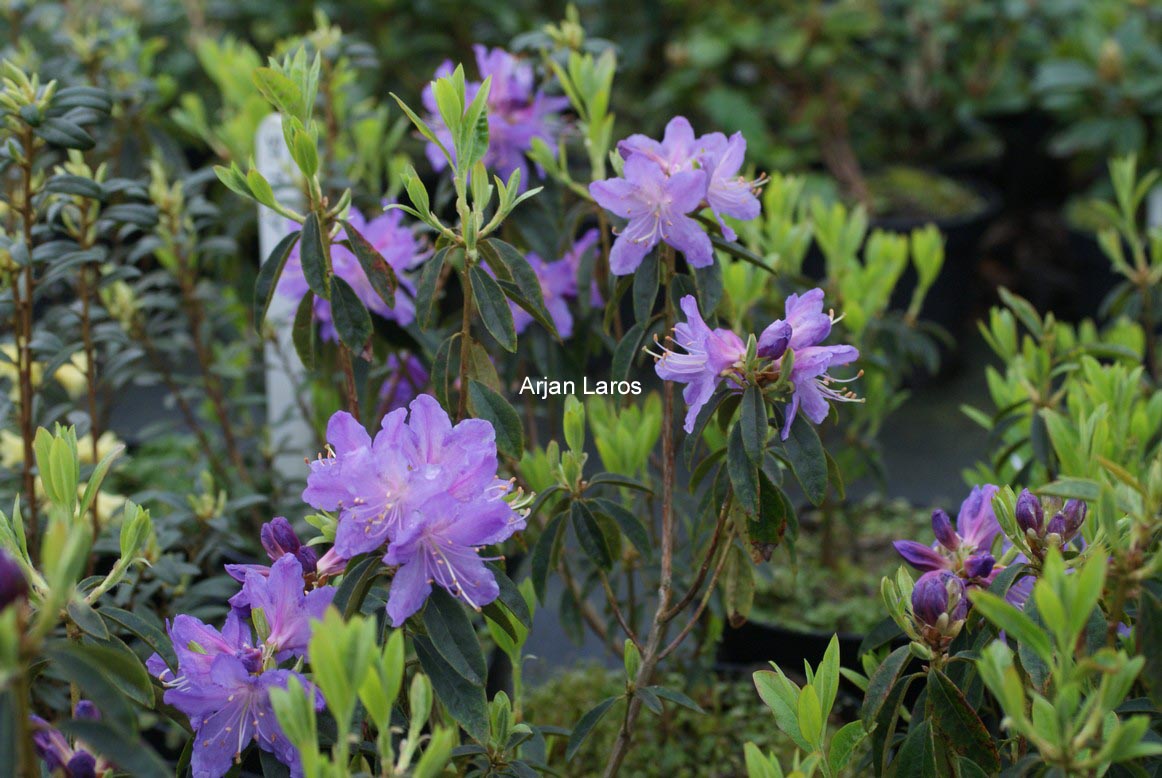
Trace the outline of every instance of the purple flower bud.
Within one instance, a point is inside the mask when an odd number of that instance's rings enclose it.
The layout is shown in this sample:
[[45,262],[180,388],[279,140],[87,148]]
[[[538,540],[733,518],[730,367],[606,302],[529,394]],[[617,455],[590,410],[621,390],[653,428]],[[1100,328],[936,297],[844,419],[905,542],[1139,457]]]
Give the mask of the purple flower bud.
[[317,549],[311,546],[302,546],[295,554],[303,569],[304,574],[316,572],[319,555]]
[[66,766],[66,775],[70,778],[96,778],[96,761],[94,757],[86,751],[82,750],[78,750],[74,754]]
[[1022,490],[1016,501],[1015,514],[1016,520],[1021,529],[1026,531],[1030,529],[1039,534],[1043,526],[1044,514],[1040,501],[1027,488]]
[[1064,505],[1061,513],[1064,517],[1066,534],[1062,537],[1071,537],[1077,533],[1084,521],[1087,513],[1087,504],[1083,501],[1076,499],[1068,499]]
[[1057,534],[1064,542],[1066,539],[1066,522],[1063,513],[1058,512],[1050,519],[1046,527],[1046,534]]
[[26,599],[28,591],[28,585],[22,569],[15,559],[4,551],[0,549],[0,610],[4,609],[15,601]]
[[779,359],[785,352],[790,342],[792,334],[792,326],[786,321],[778,320],[769,325],[761,334],[757,343],[757,356],[769,359]]
[[74,709],[73,718],[77,720],[85,720],[98,721],[102,718],[100,712],[92,701],[83,699],[78,701]]
[[938,541],[947,549],[954,552],[960,546],[960,539],[956,532],[953,530],[951,520],[948,514],[943,509],[937,509],[932,512],[931,516],[933,532]]
[[926,573],[916,582],[912,595],[912,610],[916,618],[928,626],[936,626],[940,616],[947,613],[950,621],[954,622],[964,619],[967,613],[967,603],[964,583],[959,577],[949,571],[940,570]]
[[985,553],[981,553],[970,557],[965,561],[964,566],[965,575],[969,578],[985,578],[991,573],[995,565],[995,559],[991,554]]
[[277,517],[262,526],[260,533],[261,543],[272,561],[276,561],[284,555],[296,553],[301,548],[301,543],[289,521],[283,517]]

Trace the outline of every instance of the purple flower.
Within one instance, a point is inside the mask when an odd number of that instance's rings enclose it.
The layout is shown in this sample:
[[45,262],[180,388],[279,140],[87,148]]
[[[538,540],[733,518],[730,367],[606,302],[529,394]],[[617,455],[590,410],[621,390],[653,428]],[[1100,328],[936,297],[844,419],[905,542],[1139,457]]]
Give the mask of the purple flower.
[[618,151],[622,158],[627,160],[636,155],[652,161],[668,176],[686,170],[691,170],[700,159],[705,139],[696,139],[692,126],[685,117],[677,116],[668,121],[661,143],[642,134],[634,134],[619,142]]
[[[567,263],[579,281],[583,262],[586,256],[599,242],[600,234],[597,229],[591,228],[584,233],[572,246],[560,260]],[[591,279],[590,286],[589,304],[591,308],[601,308],[605,304],[597,279]]]
[[924,624],[931,627],[937,627],[943,615],[949,623],[963,620],[967,616],[968,604],[964,582],[952,572],[945,570],[936,570],[925,573],[917,580],[912,593],[912,610],[915,617]]
[[[281,731],[270,703],[269,693],[271,688],[285,688],[291,675],[299,677],[305,688],[314,689],[307,681],[291,671],[263,668],[263,651],[252,645],[249,630],[233,612],[221,632],[189,616],[179,615],[170,626],[170,635],[178,661],[177,673],[172,673],[156,653],[146,665],[168,687],[163,699],[187,716],[194,731],[194,741],[191,764],[194,778],[218,778],[229,771],[252,740],[256,740],[262,750],[272,753],[297,776],[302,775],[298,752]],[[321,695],[314,691],[317,709],[324,707]],[[293,556],[282,557],[289,564],[298,564]]]
[[932,512],[932,526],[938,542],[930,546],[910,540],[895,541],[893,545],[903,558],[914,567],[922,572],[948,571],[962,578],[969,585],[988,585],[1003,568],[997,565],[991,551],[993,540],[1001,530],[992,508],[992,499],[999,489],[995,485],[988,484],[973,488],[961,506],[954,531],[948,514],[939,508]]
[[[99,759],[85,749],[80,743],[70,744],[60,731],[38,716],[32,714],[29,718],[32,728],[32,739],[36,753],[52,775],[62,775],[66,778],[93,778],[108,771],[111,766],[103,759]],[[79,700],[74,709],[73,718],[77,720],[100,720],[100,714],[95,705],[89,700]]]
[[[264,549],[272,562],[276,562],[284,556],[290,555],[297,559],[301,566],[303,576],[313,575],[316,571],[318,552],[314,547],[303,545],[288,520],[283,517],[275,517],[272,521],[264,524],[260,530],[260,539]],[[227,573],[238,582],[245,583],[249,574],[254,573],[264,577],[269,576],[271,571],[270,566],[254,564],[226,564],[225,568]],[[233,606],[247,612],[249,605],[244,593],[240,593],[230,600]]]
[[389,354],[385,363],[390,373],[380,388],[379,397],[382,408],[388,411],[406,407],[428,384],[430,376],[423,363],[415,355],[405,352]]
[[[415,313],[414,304],[415,285],[407,273],[427,258],[427,253],[414,231],[402,223],[403,213],[397,210],[388,211],[369,221],[353,206],[347,220],[384,258],[395,273],[399,283],[393,307],[389,307],[375,290],[355,255],[339,243],[331,246],[332,267],[335,274],[351,285],[357,296],[372,313],[405,326],[413,322]],[[288,258],[278,285],[278,293],[294,301],[300,301],[309,289],[302,269],[300,245],[296,244]],[[329,301],[316,298],[314,302],[314,315],[320,326],[320,334],[325,340],[337,341]]]
[[387,608],[393,626],[398,627],[422,606],[435,583],[477,610],[496,599],[499,594],[497,581],[478,552],[482,547],[504,541],[525,526],[524,519],[513,511],[500,493],[470,502],[462,502],[440,494],[410,516],[408,523],[390,545],[384,558],[386,564],[399,566],[392,581]]
[[683,170],[667,175],[659,165],[645,155],[633,154],[625,162],[624,177],[595,182],[590,185],[590,191],[597,203],[614,214],[629,221],[618,236],[610,253],[610,271],[616,275],[627,275],[635,270],[649,251],[662,241],[684,253],[689,264],[694,267],[707,267],[714,261],[710,239],[695,220],[686,215],[698,209],[706,194],[707,176],[703,170]]
[[350,557],[387,547],[384,563],[398,567],[388,601],[388,613],[397,625],[421,607],[435,582],[477,608],[497,597],[496,581],[477,553],[480,547],[503,541],[525,526],[525,520],[506,500],[511,484],[498,478],[495,431],[487,421],[467,418],[454,426],[435,398],[420,394],[407,410],[398,409],[386,415],[374,441],[348,413],[335,413],[328,427],[328,439],[333,447],[331,456],[313,462],[304,499],[319,509],[340,511],[334,548],[318,561],[320,576],[340,569]]
[[704,165],[709,174],[709,179],[706,200],[718,220],[724,237],[731,242],[737,238],[735,232],[723,221],[722,216],[726,215],[742,220],[752,220],[761,214],[761,206],[755,194],[756,184],[739,175],[745,156],[746,142],[740,131],[728,138],[717,132],[708,137],[709,150],[704,157]]
[[683,353],[663,347],[661,354],[654,354],[657,361],[655,367],[657,375],[664,380],[685,383],[683,397],[688,407],[683,429],[691,434],[699,412],[712,395],[719,383],[733,365],[746,356],[746,346],[738,335],[721,327],[711,331],[700,315],[695,297],[687,295],[680,300],[680,306],[687,318],[686,323],[678,323],[674,328],[674,336],[667,339],[681,348]]
[[0,611],[6,608],[12,603],[26,599],[28,592],[28,583],[21,566],[13,557],[4,550],[0,549]]
[[305,655],[311,632],[310,621],[322,620],[323,614],[335,595],[334,587],[322,587],[304,593],[303,567],[293,554],[287,554],[276,560],[267,577],[254,570],[247,572],[242,592],[229,600],[233,608],[261,609],[270,630],[265,642],[278,661]]
[[[855,400],[851,392],[834,389],[833,384],[846,382],[833,378],[828,371],[833,367],[849,364],[859,357],[859,351],[851,345],[819,346],[830,334],[833,321],[832,315],[823,313],[823,289],[816,288],[802,295],[790,294],[785,301],[785,320],[775,320],[760,336],[758,343],[760,355],[779,353],[780,368],[788,350],[793,353],[793,364],[789,378],[794,389],[781,434],[783,441],[788,438],[794,420],[800,409],[813,424],[821,424],[829,412],[829,401],[846,402]],[[791,332],[787,338],[787,326]]]
[[[489,145],[483,161],[485,166],[507,180],[514,170],[521,170],[521,188],[527,187],[529,168],[526,155],[531,148],[533,139],[541,138],[553,149],[563,123],[559,114],[569,106],[568,98],[546,96],[542,90],[535,88],[533,66],[499,48],[490,49],[476,44],[474,51],[481,80],[491,77],[488,104]],[[422,100],[428,115],[427,122],[447,151],[454,154],[453,139],[438,110],[433,88],[430,84],[423,91]],[[447,162],[438,146],[430,142],[426,147],[426,154],[435,171],[443,170]],[[465,83],[465,100],[470,103],[479,92],[481,81]],[[436,70],[435,79],[450,75],[453,71],[452,63],[446,61]]]

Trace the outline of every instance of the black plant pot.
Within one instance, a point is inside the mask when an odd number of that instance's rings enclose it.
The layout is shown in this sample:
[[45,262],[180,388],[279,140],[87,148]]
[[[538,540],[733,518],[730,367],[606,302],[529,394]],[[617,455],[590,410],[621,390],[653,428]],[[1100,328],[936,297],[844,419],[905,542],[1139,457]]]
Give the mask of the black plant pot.
[[1072,313],[1075,320],[1097,317],[1105,299],[1124,278],[1113,271],[1110,261],[1101,248],[1093,234],[1071,227],[1068,230],[1068,243],[1075,280],[1072,291]]
[[1027,211],[1045,207],[1056,208],[1063,204],[1069,193],[1069,174],[1067,162],[1050,154],[1048,148],[1050,138],[1055,128],[1053,119],[1037,109],[1018,112],[1000,113],[985,117],[985,122],[995,130],[1003,144],[1002,158],[993,183],[1003,192],[1006,211]]

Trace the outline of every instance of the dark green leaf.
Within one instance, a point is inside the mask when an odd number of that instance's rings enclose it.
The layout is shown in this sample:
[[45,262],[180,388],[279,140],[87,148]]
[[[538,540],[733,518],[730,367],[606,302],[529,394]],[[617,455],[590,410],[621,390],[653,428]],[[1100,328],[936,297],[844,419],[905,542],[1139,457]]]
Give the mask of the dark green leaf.
[[635,360],[640,354],[646,330],[646,321],[640,321],[628,330],[617,345],[614,352],[611,369],[611,379],[616,381],[621,380],[628,380],[631,368]]
[[436,290],[443,268],[452,248],[442,248],[430,259],[425,262],[418,282],[415,302],[417,322],[422,328],[429,328],[432,324],[434,315],[437,309],[435,304]]
[[112,622],[122,627],[143,641],[151,649],[162,657],[171,668],[176,668],[177,664],[176,657],[170,640],[163,630],[137,614],[117,608],[104,605],[99,612],[107,623]]
[[758,469],[759,489],[759,511],[747,516],[747,534],[751,547],[752,557],[756,561],[769,561],[774,550],[782,542],[792,508],[782,490],[770,480],[765,471]]
[[107,90],[89,86],[71,86],[61,88],[55,93],[51,105],[52,109],[65,111],[77,108],[86,108],[103,113],[109,113],[112,107],[112,98]]
[[532,622],[532,616],[528,609],[528,605],[518,587],[507,574],[500,565],[490,562],[485,564],[493,572],[498,584],[500,593],[496,602],[502,603],[507,611],[519,621],[525,628],[531,628]]
[[945,774],[939,770],[936,749],[930,724],[927,720],[917,717],[913,721],[908,733],[901,746],[895,762],[899,767],[895,774],[896,778],[936,778]]
[[928,678],[928,717],[931,722],[935,738],[941,743],[943,748],[961,757],[971,758],[989,774],[995,774],[1001,767],[996,745],[988,730],[957,687],[945,674],[938,670],[930,670]]
[[56,174],[45,183],[44,191],[59,194],[73,195],[100,201],[104,199],[104,192],[100,184],[93,180],[82,176],[63,174]]
[[727,470],[735,496],[740,506],[749,513],[756,513],[759,508],[759,494],[758,475],[759,469],[746,454],[742,440],[740,425],[735,425],[730,431],[727,448]]
[[[506,294],[552,334],[557,337],[558,333],[545,305],[539,278],[527,259],[508,243],[492,237],[480,244],[480,252],[483,259],[492,267],[498,278],[511,278],[516,288],[512,289],[505,287]],[[504,264],[506,272],[498,271],[496,263]]]
[[590,499],[590,503],[597,512],[610,518],[614,521],[642,556],[648,559],[651,555],[652,551],[648,532],[645,526],[637,516],[622,506],[610,500],[603,498]]
[[630,477],[615,473],[603,472],[596,475],[587,482],[589,487],[602,485],[622,487],[645,492],[652,492],[649,487]]
[[74,599],[67,604],[67,611],[70,618],[82,631],[91,636],[106,641],[110,636],[104,621],[88,604],[80,600]]
[[353,564],[349,563],[342,582],[339,586],[333,599],[333,604],[347,619],[359,612],[363,602],[375,579],[384,573],[386,569],[379,555],[371,554]]
[[294,231],[285,237],[279,242],[261,267],[255,282],[254,311],[254,321],[256,330],[261,334],[266,316],[274,296],[277,285],[291,251],[301,235],[301,231]]
[[565,513],[561,512],[551,518],[539,536],[533,549],[530,565],[531,569],[530,574],[538,600],[543,604],[547,579],[555,555],[554,549],[560,542],[563,532]]
[[828,483],[828,467],[824,450],[820,440],[814,428],[801,412],[795,418],[790,430],[790,435],[782,444],[792,470],[811,503],[816,506],[820,505],[826,496]]
[[571,520],[583,550],[590,559],[601,569],[608,570],[612,565],[612,555],[605,537],[597,521],[584,501],[577,500],[572,503],[571,510]]
[[332,278],[332,294],[330,302],[335,329],[342,343],[357,354],[362,351],[372,331],[372,323],[369,312],[350,285],[338,275]]
[[739,422],[744,450],[750,461],[760,467],[763,461],[768,428],[765,402],[761,390],[757,387],[751,386],[746,389],[741,400],[741,416]]
[[47,118],[38,126],[33,129],[34,133],[51,145],[68,149],[85,150],[91,149],[95,144],[93,138],[78,125],[70,121],[60,118]]
[[619,698],[611,697],[604,700],[585,714],[575,726],[570,736],[566,752],[566,761],[571,761],[592,730]]
[[497,393],[480,382],[470,379],[469,383],[468,398],[469,409],[474,416],[490,422],[495,429],[498,452],[518,460],[521,456],[524,449],[523,431],[519,416],[509,403]]
[[893,651],[871,675],[861,712],[861,716],[867,729],[871,730],[883,707],[887,704],[892,691],[897,685],[901,676],[909,662],[911,654],[907,646],[901,646]]
[[314,366],[317,337],[313,316],[314,293],[308,290],[298,305],[292,328],[292,338],[298,358],[309,371]]
[[66,679],[78,685],[86,698],[98,701],[103,717],[127,730],[132,726],[135,716],[120,688],[109,676],[96,652],[86,650],[80,646],[59,643],[44,652],[47,657]]
[[[1143,587],[1138,605],[1138,619],[1134,626],[1137,644],[1141,646],[1162,646],[1162,601],[1150,589]],[[1141,679],[1145,684],[1155,705],[1162,705],[1162,651],[1147,651],[1145,664],[1141,674]]]
[[342,221],[349,246],[356,257],[373,288],[379,296],[390,308],[394,308],[396,292],[398,288],[398,280],[393,269],[379,251],[347,221]]
[[311,291],[319,298],[329,301],[331,296],[328,281],[330,269],[320,225],[317,215],[313,212],[308,214],[302,228],[300,256],[303,275]]
[[482,687],[487,670],[485,660],[473,627],[460,602],[441,587],[434,586],[423,612],[423,622],[433,646],[451,668],[470,684]]
[[660,283],[659,271],[660,267],[656,251],[651,251],[643,260],[640,266],[633,274],[633,308],[636,322],[645,322],[649,319],[657,296]]
[[706,713],[696,702],[686,695],[681,692],[660,686],[650,686],[649,688],[661,698],[679,705],[697,713]]
[[455,720],[477,741],[486,742],[489,729],[486,698],[483,686],[464,683],[463,677],[449,666],[427,637],[415,634],[413,644],[422,669],[429,677],[436,695]]
[[510,352],[515,352],[517,341],[512,314],[508,301],[494,279],[478,266],[469,269],[469,277],[473,296],[485,327],[501,347]]

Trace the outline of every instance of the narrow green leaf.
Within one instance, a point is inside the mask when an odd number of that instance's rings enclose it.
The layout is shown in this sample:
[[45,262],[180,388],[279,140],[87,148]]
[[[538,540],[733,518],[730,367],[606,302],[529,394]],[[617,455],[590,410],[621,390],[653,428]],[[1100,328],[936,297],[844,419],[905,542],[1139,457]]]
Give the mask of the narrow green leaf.
[[500,346],[511,353],[516,351],[517,339],[511,310],[503,292],[495,280],[478,266],[469,269],[469,277],[473,296],[485,327]]
[[396,292],[398,288],[398,280],[393,269],[380,252],[359,232],[347,220],[342,223],[350,247],[360,264],[372,287],[389,308],[394,308]]
[[350,285],[338,275],[332,278],[332,295],[331,299],[332,319],[337,333],[342,343],[357,354],[362,351],[372,331],[372,323],[369,312]]
[[279,242],[261,267],[255,282],[254,309],[254,323],[256,329],[261,335],[265,319],[287,260],[302,233],[296,230],[286,236]]
[[300,257],[303,274],[311,291],[320,299],[329,300],[331,296],[328,281],[330,270],[326,257],[324,239],[317,215],[312,212],[307,215],[301,234],[301,242]]
[[509,403],[497,393],[480,382],[470,378],[468,393],[469,410],[475,417],[483,419],[491,423],[495,431],[498,451],[507,456],[518,460],[524,451],[523,431],[519,416]]
[[611,697],[604,700],[585,714],[578,722],[573,729],[569,739],[566,751],[566,761],[571,761],[593,729],[600,721],[619,698]]

